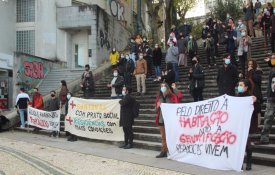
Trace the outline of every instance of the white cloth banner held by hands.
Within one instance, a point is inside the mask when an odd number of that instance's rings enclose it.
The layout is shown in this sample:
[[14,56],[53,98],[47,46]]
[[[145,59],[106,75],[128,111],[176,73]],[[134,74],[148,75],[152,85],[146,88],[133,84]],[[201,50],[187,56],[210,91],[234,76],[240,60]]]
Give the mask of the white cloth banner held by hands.
[[199,102],[178,104],[161,104],[161,109],[164,119],[166,134],[166,140],[169,152],[169,159],[205,167],[213,169],[241,171],[250,124],[251,117],[254,109],[253,104],[252,97],[235,97],[224,95],[219,97]]
[[28,109],[28,124],[42,129],[56,131],[60,131],[60,110],[54,111],[45,111],[33,108],[29,106]]

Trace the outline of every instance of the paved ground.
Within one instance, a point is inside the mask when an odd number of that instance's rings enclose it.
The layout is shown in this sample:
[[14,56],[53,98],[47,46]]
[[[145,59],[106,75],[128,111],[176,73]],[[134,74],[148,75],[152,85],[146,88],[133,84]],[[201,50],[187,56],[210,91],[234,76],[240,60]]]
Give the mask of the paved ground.
[[[8,132],[0,133],[0,175],[29,175],[52,174],[56,175],[67,174],[77,174],[86,175],[84,174],[108,175],[112,174],[119,175],[166,175],[191,174],[198,175],[202,174],[211,175],[236,175],[241,173],[230,171],[217,171],[178,162],[166,159],[158,159],[154,158],[159,152],[137,149],[132,149],[128,150],[120,149],[113,145],[87,141],[67,142],[65,138],[51,138],[47,136],[15,131],[16,132]],[[253,165],[253,170],[249,172],[245,171],[241,174],[258,175],[270,175],[275,174],[275,168]]]

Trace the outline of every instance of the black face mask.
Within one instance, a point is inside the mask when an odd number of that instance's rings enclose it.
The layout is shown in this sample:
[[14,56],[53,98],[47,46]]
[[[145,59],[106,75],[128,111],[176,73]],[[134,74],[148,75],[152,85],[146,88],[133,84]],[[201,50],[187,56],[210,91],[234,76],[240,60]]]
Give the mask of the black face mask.
[[87,71],[89,71],[89,69],[84,69]]
[[51,97],[55,97],[55,94],[51,94]]
[[197,62],[198,61],[192,61],[192,65],[195,65]]

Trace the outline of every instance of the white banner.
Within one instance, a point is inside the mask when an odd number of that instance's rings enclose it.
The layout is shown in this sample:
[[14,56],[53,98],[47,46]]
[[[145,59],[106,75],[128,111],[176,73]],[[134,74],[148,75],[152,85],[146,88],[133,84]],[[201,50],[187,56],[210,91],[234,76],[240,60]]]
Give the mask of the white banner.
[[45,111],[33,108],[29,106],[28,109],[28,124],[34,126],[38,127],[42,129],[56,131],[60,131],[60,110],[54,111]]
[[252,97],[233,97],[226,95],[215,98],[199,102],[180,104],[161,104],[161,108],[165,123],[166,137],[169,153],[168,158],[182,162],[219,170],[232,170],[241,171],[250,124],[252,113],[254,109],[253,104]]
[[115,141],[124,141],[124,136],[123,131],[121,127],[119,127],[120,111],[120,107],[119,100],[102,100],[84,99],[72,97],[69,102],[68,113],[65,119],[65,131],[67,131],[78,136],[94,139],[102,140]]

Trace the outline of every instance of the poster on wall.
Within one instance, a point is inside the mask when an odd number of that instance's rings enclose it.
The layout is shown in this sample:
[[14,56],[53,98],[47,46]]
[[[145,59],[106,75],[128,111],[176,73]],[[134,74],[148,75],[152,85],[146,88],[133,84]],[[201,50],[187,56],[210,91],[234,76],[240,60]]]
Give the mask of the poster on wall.
[[234,97],[225,95],[219,97],[199,102],[180,104],[161,104],[162,113],[164,118],[166,134],[166,139],[169,152],[169,159],[171,159],[182,162],[219,170],[230,170],[241,171],[250,124],[251,116],[254,109],[253,104],[252,97]]
[[124,141],[124,136],[123,131],[121,127],[119,127],[120,111],[120,107],[119,100],[104,100],[84,99],[72,97],[69,102],[68,110],[68,114],[65,118],[65,131],[67,131],[78,136],[93,139],[113,141]]

